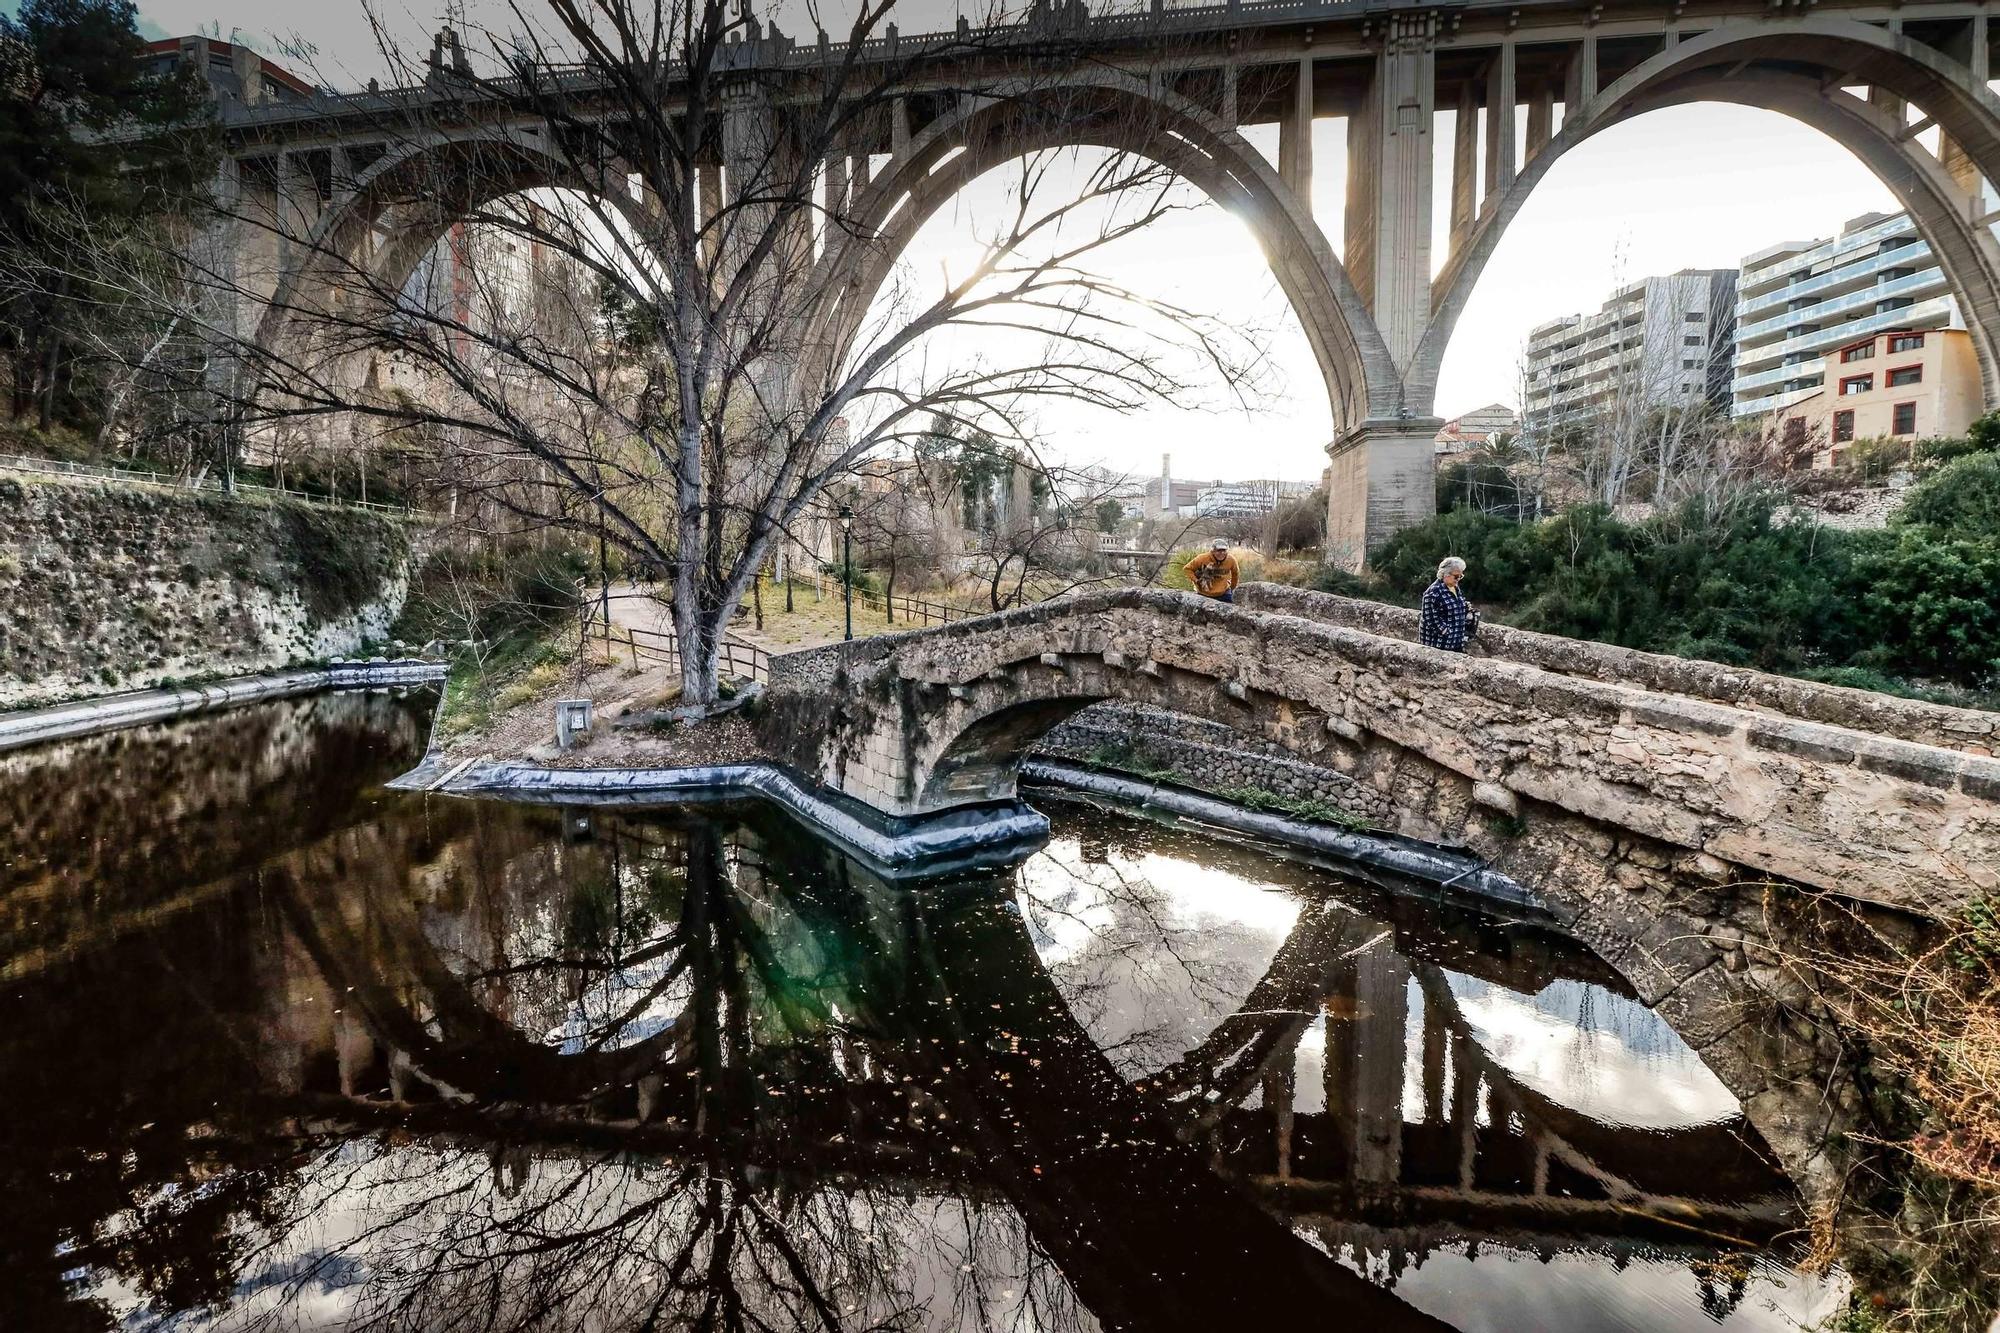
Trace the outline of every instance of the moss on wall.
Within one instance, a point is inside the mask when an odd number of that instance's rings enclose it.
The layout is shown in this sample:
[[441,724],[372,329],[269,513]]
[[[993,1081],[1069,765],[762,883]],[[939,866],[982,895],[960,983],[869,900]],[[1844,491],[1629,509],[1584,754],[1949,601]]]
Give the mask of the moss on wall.
[[353,651],[383,634],[402,602],[409,555],[407,524],[388,515],[111,483],[0,476],[0,606],[0,707],[150,685],[185,676],[261,670]]

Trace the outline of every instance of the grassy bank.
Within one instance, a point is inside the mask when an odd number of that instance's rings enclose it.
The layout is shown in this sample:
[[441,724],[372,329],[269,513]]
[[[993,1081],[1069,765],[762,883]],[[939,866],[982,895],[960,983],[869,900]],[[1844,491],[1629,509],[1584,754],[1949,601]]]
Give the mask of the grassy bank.
[[594,566],[582,551],[560,544],[494,543],[436,551],[416,569],[403,613],[393,630],[395,637],[414,643],[442,642],[452,664],[438,720],[441,738],[485,727],[493,718],[555,684],[573,666],[576,619],[580,608],[579,582]]

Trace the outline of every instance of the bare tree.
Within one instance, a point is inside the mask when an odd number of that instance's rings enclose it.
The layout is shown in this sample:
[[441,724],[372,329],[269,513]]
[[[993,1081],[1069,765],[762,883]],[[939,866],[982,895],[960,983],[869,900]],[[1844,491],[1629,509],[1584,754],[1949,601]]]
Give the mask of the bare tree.
[[1734,320],[1717,318],[1710,306],[1722,296],[1714,283],[1697,298],[1695,287],[1700,275],[1685,273],[1645,280],[1638,322],[1614,324],[1604,354],[1613,360],[1606,393],[1594,404],[1583,446],[1576,457],[1587,492],[1610,509],[1633,499],[1655,500],[1697,460],[1712,456],[1729,429],[1725,386],[1716,379],[1715,367],[1728,365],[1733,344]]
[[892,623],[896,617],[894,600],[898,582],[912,573],[927,571],[947,580],[964,550],[963,528],[957,521],[960,498],[958,480],[953,470],[941,460],[893,454],[865,460],[856,472],[858,484],[837,488],[853,513],[853,535],[858,549],[857,558],[884,572],[885,617]]
[[[233,265],[203,266],[200,281],[227,304],[263,307],[256,338],[211,313],[196,323],[248,389],[223,396],[253,445],[276,453],[294,432],[341,440],[416,430],[451,444],[454,496],[473,490],[522,524],[598,538],[636,562],[667,568],[686,699],[714,700],[722,629],[770,556],[808,519],[826,485],[936,416],[1010,443],[1031,439],[1035,405],[1061,399],[1116,410],[1188,396],[1199,365],[1239,397],[1252,391],[1261,356],[1239,330],[1122,288],[1092,268],[1102,253],[1198,200],[1167,164],[1112,149],[1034,151],[1003,164],[1017,142],[1175,143],[1137,122],[1143,100],[1110,93],[1063,24],[959,28],[956,35],[899,46],[889,0],[861,5],[841,44],[822,38],[819,59],[725,0],[545,0],[514,9],[516,31],[478,33],[481,67],[455,34],[441,35],[426,67],[384,40],[411,87],[370,98],[385,163],[335,188],[349,212],[308,227],[289,215],[284,194],[244,187],[217,204],[217,222],[237,235],[275,239],[300,259],[276,274],[272,296]],[[873,169],[883,149],[902,149],[913,97],[991,118],[964,156],[926,164],[917,182],[963,184],[1005,166],[1004,202],[980,212],[977,256],[929,287],[894,264],[915,220],[911,176]],[[535,301],[428,300],[409,282],[419,254],[459,225],[477,226],[534,256]],[[468,115],[533,121],[533,135],[467,135]],[[503,187],[567,187],[524,208]],[[984,355],[948,355],[952,334],[978,334]]]

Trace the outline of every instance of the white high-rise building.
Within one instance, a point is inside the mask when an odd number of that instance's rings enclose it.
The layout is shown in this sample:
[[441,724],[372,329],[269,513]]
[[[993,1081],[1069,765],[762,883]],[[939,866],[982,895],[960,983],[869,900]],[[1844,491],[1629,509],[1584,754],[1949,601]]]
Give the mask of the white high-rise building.
[[1735,373],[1732,385],[1732,411],[1739,416],[1770,412],[1789,405],[1822,388],[1826,357],[1883,332],[1965,327],[1944,275],[1908,214],[1868,214],[1847,223],[1836,237],[1813,242],[1788,242],[1745,257],[1737,284]]
[[1522,427],[1539,427],[1594,415],[1625,399],[1643,406],[1683,405],[1725,398],[1732,353],[1736,271],[1732,270],[1687,270],[1634,282],[1614,293],[1598,312],[1555,320],[1531,330],[1527,344]]

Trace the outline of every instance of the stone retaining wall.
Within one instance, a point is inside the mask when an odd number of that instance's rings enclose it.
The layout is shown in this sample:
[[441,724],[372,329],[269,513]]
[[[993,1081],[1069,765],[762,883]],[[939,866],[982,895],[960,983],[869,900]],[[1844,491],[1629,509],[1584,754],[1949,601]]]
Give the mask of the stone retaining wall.
[[250,674],[356,652],[368,641],[385,637],[406,593],[409,543],[403,519],[284,501],[234,499],[202,492],[181,493],[109,482],[0,475],[0,695],[0,709],[148,687],[192,676]]

